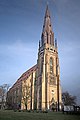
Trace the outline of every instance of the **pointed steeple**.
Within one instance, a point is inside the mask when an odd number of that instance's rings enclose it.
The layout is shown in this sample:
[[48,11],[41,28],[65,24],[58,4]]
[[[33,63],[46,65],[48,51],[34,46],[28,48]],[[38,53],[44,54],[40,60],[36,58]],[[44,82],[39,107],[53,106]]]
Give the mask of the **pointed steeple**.
[[54,45],[54,34],[52,30],[51,21],[50,13],[49,10],[48,5],[47,5],[45,13],[44,21],[42,33],[41,38],[41,45],[44,46],[42,45],[47,44]]
[[43,33],[45,31],[49,32],[51,30],[52,32],[51,21],[49,9],[47,4],[45,15],[43,28]]
[[45,14],[45,18],[48,17],[50,17],[50,13],[48,7],[48,5],[47,5]]

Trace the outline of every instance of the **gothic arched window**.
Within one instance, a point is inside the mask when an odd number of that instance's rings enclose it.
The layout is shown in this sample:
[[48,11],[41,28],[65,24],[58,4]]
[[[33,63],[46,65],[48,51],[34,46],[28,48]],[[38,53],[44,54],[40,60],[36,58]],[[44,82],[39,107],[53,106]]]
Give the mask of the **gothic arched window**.
[[48,42],[48,32],[47,34],[47,44]]
[[50,37],[50,44],[52,44],[51,34]]
[[42,74],[43,70],[43,56],[41,59],[41,67],[40,65],[41,69],[40,71]]
[[50,61],[50,73],[53,73],[53,58],[51,56]]

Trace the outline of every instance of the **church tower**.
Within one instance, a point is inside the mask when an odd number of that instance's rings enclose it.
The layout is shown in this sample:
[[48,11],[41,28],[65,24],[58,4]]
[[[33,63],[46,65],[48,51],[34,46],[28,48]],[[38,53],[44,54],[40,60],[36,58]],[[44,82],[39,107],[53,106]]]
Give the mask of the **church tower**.
[[48,5],[47,5],[45,14],[43,28],[42,32],[41,39],[39,42],[38,58],[37,63],[37,82],[36,80],[37,88],[37,109],[43,109],[41,110],[51,109],[55,109],[55,108],[59,110],[61,101],[61,95],[60,78],[59,61],[58,55],[57,40],[54,40],[54,32],[52,30],[51,20],[50,13],[48,7]]

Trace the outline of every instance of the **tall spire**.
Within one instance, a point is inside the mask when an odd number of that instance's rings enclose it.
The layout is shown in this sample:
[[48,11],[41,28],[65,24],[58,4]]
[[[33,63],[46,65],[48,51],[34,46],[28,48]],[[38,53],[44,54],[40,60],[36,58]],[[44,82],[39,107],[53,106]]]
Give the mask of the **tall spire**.
[[45,15],[43,28],[43,33],[45,31],[49,32],[49,30],[52,30],[51,23],[51,21],[49,9],[47,4]]
[[41,45],[44,46],[42,45],[47,44],[54,45],[54,34],[52,30],[51,21],[50,13],[49,10],[48,5],[47,5],[45,13],[44,21],[42,34],[41,39]]
[[48,17],[50,17],[50,13],[48,7],[48,3],[47,5],[45,14],[45,18]]

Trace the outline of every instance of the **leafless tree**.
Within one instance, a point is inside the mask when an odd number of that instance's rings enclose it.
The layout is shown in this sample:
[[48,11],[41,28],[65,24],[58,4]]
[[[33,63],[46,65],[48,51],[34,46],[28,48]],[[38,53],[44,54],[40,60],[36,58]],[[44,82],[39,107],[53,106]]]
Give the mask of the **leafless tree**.
[[31,93],[30,86],[28,85],[24,85],[23,87],[22,94],[23,102],[25,105],[26,110],[27,110],[27,106],[30,98],[31,97]]
[[6,102],[7,92],[9,88],[9,84],[4,84],[0,86],[0,99],[1,109],[4,109],[6,104]]
[[77,100],[76,96],[73,96],[71,95],[67,92],[63,92],[62,95],[63,104],[66,105],[76,105],[76,98]]

